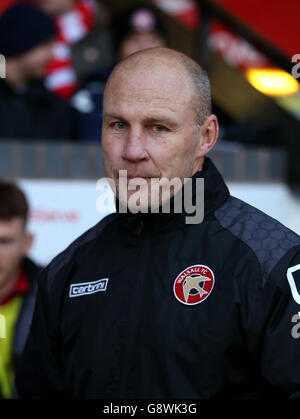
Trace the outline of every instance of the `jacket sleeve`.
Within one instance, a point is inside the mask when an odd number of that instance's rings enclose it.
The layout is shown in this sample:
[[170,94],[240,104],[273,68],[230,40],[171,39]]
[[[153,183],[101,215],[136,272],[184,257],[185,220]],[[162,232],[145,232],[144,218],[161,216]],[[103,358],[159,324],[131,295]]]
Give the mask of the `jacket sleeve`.
[[263,291],[263,309],[265,313],[266,319],[262,349],[261,364],[261,370],[265,379],[271,386],[275,393],[286,398],[300,398],[300,252],[299,247],[289,250],[286,255],[277,263],[269,276]]
[[46,268],[40,274],[38,281],[38,290],[34,313],[29,334],[21,360],[19,369],[16,378],[16,386],[19,397],[27,399],[48,398],[58,398],[64,396],[64,382],[62,374],[61,361],[61,349],[59,332],[55,326],[56,322],[57,310],[50,302],[47,296],[49,287],[47,281],[48,269]]

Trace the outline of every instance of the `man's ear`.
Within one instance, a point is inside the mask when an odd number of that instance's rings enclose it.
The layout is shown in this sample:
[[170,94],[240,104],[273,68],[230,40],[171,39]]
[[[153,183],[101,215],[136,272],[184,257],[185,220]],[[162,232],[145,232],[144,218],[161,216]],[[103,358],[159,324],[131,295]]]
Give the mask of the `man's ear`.
[[32,246],[34,239],[34,235],[26,232],[25,235],[24,251],[24,255],[26,256],[30,250]]
[[200,129],[200,136],[201,134],[200,142],[198,150],[198,156],[200,157],[204,157],[214,146],[215,145],[218,138],[219,132],[219,128],[218,121],[216,115],[212,114],[207,117],[207,118],[203,124]]

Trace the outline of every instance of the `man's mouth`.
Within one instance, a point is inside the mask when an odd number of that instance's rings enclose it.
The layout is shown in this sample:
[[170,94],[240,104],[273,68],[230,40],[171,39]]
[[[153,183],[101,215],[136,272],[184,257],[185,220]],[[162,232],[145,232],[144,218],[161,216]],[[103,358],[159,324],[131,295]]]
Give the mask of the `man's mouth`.
[[124,176],[120,176],[118,180],[127,181],[127,185],[129,182],[133,182],[135,183],[141,180],[149,182],[153,178],[155,178],[155,176],[147,174],[137,173],[128,173]]
[[136,184],[143,183],[145,180],[148,184],[150,183],[152,179],[160,179],[160,176],[156,174],[142,173],[138,172],[134,173],[135,172],[130,172],[124,173],[124,170],[123,173],[119,173],[117,176],[116,180],[119,182],[123,183],[123,185],[127,183],[127,186],[130,182],[132,184]]

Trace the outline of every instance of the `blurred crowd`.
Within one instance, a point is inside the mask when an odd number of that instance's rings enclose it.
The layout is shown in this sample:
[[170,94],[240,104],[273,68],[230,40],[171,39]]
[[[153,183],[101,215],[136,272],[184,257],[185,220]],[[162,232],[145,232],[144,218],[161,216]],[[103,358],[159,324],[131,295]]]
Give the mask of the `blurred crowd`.
[[100,141],[101,131],[102,96],[105,83],[114,65],[129,54],[142,49],[158,46],[168,46],[168,36],[155,7],[136,4],[115,11],[100,1],[92,0],[9,0],[1,3],[0,16],[0,55],[5,58],[5,77],[0,78],[0,140],[14,138],[20,140],[31,139]]

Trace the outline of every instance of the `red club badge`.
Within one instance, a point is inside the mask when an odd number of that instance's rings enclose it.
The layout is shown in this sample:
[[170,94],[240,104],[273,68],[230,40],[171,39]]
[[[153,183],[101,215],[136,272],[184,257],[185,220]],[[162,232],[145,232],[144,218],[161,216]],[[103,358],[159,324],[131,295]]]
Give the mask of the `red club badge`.
[[195,305],[200,303],[204,301],[210,294],[214,286],[214,275],[212,270],[208,266],[202,265],[193,265],[188,267],[179,274],[175,279],[173,288],[174,294],[177,300],[186,305]]

